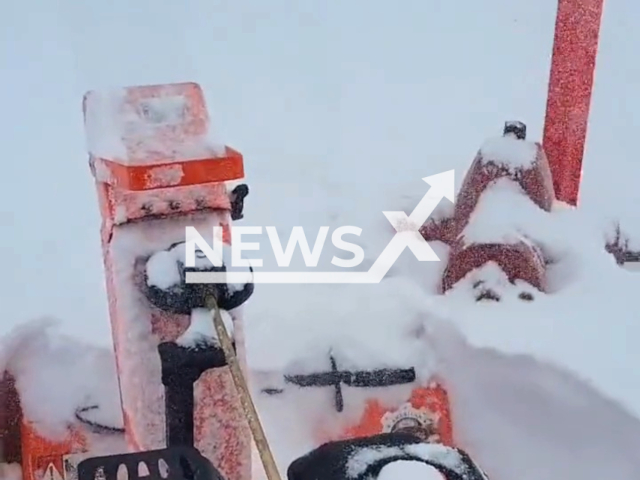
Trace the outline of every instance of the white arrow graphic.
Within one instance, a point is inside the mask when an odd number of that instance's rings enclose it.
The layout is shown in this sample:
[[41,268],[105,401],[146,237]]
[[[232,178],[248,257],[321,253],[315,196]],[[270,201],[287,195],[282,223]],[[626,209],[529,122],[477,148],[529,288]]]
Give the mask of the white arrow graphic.
[[440,261],[438,256],[421,234],[419,230],[433,212],[443,197],[454,201],[454,169],[439,174],[423,178],[431,187],[408,217],[404,211],[388,211],[383,213],[396,230],[396,234],[374,263],[367,273],[374,283],[379,283],[388,272],[405,248],[409,248],[419,261]]
[[[339,284],[356,283],[377,283],[381,282],[405,248],[409,248],[419,261],[441,261],[437,255],[419,231],[442,199],[446,198],[453,202],[455,185],[454,169],[435,175],[422,178],[431,187],[408,217],[404,211],[388,211],[382,212],[397,231],[395,235],[367,272],[253,272],[253,283],[269,283],[274,284],[289,283],[322,284],[331,283]],[[242,283],[246,281],[246,273],[238,272],[186,272],[186,283]]]

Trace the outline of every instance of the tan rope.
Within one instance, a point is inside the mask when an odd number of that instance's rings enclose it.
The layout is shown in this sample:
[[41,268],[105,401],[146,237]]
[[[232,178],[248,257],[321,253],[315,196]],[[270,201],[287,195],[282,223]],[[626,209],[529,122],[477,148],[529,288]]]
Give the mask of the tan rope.
[[207,298],[206,307],[213,312],[213,316],[214,326],[229,367],[240,401],[264,468],[268,480],[281,480],[280,474],[260,420],[254,403],[252,399],[238,360],[235,354],[231,340],[225,326],[216,300],[211,296]]

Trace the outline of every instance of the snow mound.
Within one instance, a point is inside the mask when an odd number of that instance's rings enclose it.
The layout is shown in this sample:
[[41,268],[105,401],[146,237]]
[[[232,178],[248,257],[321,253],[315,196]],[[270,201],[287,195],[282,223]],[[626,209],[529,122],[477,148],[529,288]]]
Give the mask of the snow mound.
[[476,208],[471,215],[468,223],[463,232],[464,239],[467,244],[480,243],[516,243],[522,241],[523,235],[531,236],[535,235],[540,236],[557,234],[557,229],[554,223],[555,218],[540,208],[528,197],[519,184],[508,178],[503,177],[493,182],[481,195]]
[[280,286],[261,285],[260,302],[249,302],[246,306],[247,317],[252,318],[251,328],[247,334],[248,364],[260,370],[285,370],[295,364],[297,369],[315,371],[326,368],[327,354],[332,351],[344,364],[356,366],[360,369],[370,369],[421,364],[428,370],[428,361],[420,331],[422,318],[429,313],[428,304],[421,289],[413,283],[402,278],[392,277],[374,285],[287,285],[285,290]]
[[111,350],[87,345],[55,331],[61,323],[53,319],[39,319],[18,327],[0,340],[0,371],[8,371],[15,377],[23,411],[27,418],[31,419],[41,433],[52,438],[65,437],[68,425],[76,421],[76,412],[79,408],[98,405],[106,425],[122,428],[123,423],[119,399],[119,389],[115,372],[115,360]]
[[[439,363],[439,372],[446,380],[445,385],[450,394],[455,438],[459,444],[487,474],[488,478],[501,479],[537,480],[541,478],[558,479],[613,478],[631,480],[640,473],[640,460],[635,452],[640,440],[640,420],[613,399],[609,398],[590,382],[574,372],[532,355],[506,353],[492,348],[475,346],[465,339],[465,335],[451,323],[438,321],[429,326]],[[513,326],[507,334],[526,343],[534,331],[531,324],[521,324],[517,315],[510,318]],[[476,309],[477,330],[488,329],[487,337],[499,333],[484,321],[489,315],[481,309]],[[571,349],[577,342],[567,342],[567,336],[560,331],[566,350]]]

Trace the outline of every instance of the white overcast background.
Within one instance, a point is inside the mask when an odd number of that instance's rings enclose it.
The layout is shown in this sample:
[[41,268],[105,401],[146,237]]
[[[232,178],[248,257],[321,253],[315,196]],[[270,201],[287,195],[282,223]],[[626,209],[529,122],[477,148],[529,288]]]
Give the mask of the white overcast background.
[[[297,210],[313,209],[322,225],[323,202],[356,195],[358,191],[456,168],[458,183],[484,137],[499,134],[505,119],[519,119],[528,123],[530,139],[541,138],[555,16],[556,1],[468,0],[404,0],[393,2],[374,0],[193,0],[84,2],[77,0],[25,0],[5,5],[0,21],[0,150],[2,170],[0,194],[0,244],[2,248],[0,286],[0,335],[16,324],[44,314],[63,318],[65,331],[107,345],[110,339],[99,234],[99,215],[84,143],[81,102],[85,90],[113,86],[197,80],[206,90],[210,111],[221,140],[243,152],[248,178],[262,185],[247,200],[248,214],[257,219],[260,199],[268,199],[271,211],[292,211],[287,219],[296,224],[289,195],[279,195],[282,185],[296,186],[301,193]],[[640,4],[632,0],[606,2],[605,7],[580,206],[608,215],[634,216],[640,162],[637,150],[640,68],[636,53],[640,47]],[[304,192],[319,188],[326,193],[305,197]]]

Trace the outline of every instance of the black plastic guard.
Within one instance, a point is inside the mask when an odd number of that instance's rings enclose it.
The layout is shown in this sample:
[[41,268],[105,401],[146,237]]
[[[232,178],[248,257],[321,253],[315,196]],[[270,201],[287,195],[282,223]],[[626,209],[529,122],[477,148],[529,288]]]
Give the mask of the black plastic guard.
[[[155,450],[88,458],[78,464],[78,480],[118,480],[118,471],[123,465],[126,469],[128,480],[225,480],[220,472],[214,467],[210,461],[194,448],[181,446]],[[142,463],[147,468],[141,476],[140,469]]]
[[397,461],[414,461],[424,463],[435,468],[448,480],[489,480],[484,473],[465,452],[459,449],[439,444],[428,444],[411,434],[397,432],[326,443],[291,463],[287,472],[288,480],[376,480],[385,466]]

